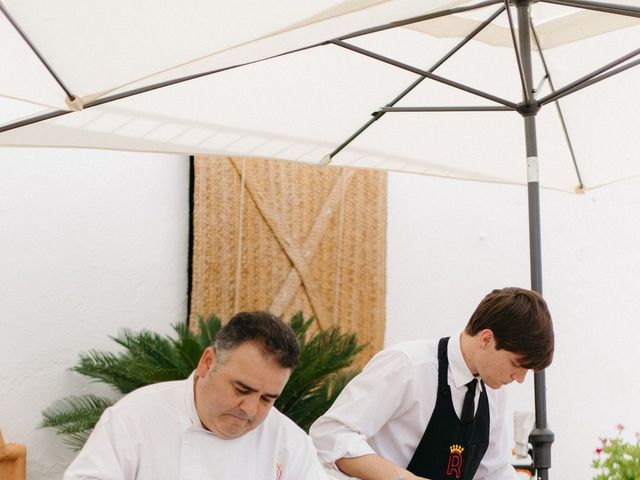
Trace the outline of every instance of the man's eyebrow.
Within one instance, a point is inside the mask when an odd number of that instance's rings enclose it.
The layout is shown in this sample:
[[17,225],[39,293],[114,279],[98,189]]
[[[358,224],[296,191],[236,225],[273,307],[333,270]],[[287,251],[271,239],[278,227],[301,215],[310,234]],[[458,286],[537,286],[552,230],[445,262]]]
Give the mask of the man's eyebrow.
[[[246,390],[250,392],[257,392],[258,390],[254,388],[247,385],[240,381],[234,381],[234,384],[244,390]],[[274,394],[266,393],[262,395],[264,396],[272,399],[276,399],[281,395],[279,394]]]

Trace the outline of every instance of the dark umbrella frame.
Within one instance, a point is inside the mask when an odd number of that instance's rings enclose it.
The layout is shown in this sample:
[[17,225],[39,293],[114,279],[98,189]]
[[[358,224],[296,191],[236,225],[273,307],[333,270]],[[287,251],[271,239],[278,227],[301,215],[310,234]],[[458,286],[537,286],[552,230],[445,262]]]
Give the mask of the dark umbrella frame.
[[[392,112],[438,112],[517,111],[523,118],[526,151],[531,289],[542,294],[542,266],[540,212],[536,116],[541,107],[550,103],[555,104],[573,162],[578,184],[577,191],[584,187],[559,103],[558,99],[637,65],[640,59],[623,64],[640,54],[639,48],[558,90],[554,88],[531,18],[531,5],[534,0],[516,0],[512,2],[517,12],[517,40],[508,0],[484,2],[467,7],[439,12],[359,32],[336,39],[331,43],[420,75],[417,80],[384,107],[372,114],[372,118],[330,154],[325,157],[323,163],[327,164],[336,155],[383,115]],[[449,15],[463,11],[481,8],[498,3],[504,4],[427,71],[411,66],[346,43],[347,39],[399,26]],[[438,76],[433,72],[451,57],[469,41],[505,11],[507,12],[522,88],[523,100],[518,104]],[[395,107],[395,105],[426,78],[440,82],[492,101],[500,105],[481,107]],[[548,428],[547,415],[545,371],[534,373],[535,426],[529,437],[533,450],[533,460],[538,480],[548,480],[551,466],[551,448],[555,434]],[[588,1],[539,0],[548,3],[593,10],[614,14],[640,17],[640,8]],[[552,93],[540,99],[535,99],[532,63],[532,36],[536,43]]]

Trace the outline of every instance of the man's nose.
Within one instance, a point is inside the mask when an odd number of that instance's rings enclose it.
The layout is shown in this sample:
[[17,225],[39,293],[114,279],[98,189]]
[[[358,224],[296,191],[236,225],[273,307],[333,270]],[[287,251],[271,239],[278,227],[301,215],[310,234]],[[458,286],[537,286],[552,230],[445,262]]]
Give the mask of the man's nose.
[[256,395],[251,395],[245,398],[244,398],[240,406],[241,410],[249,417],[252,418],[256,416],[259,404],[259,397]]
[[516,371],[512,376],[513,379],[519,383],[523,383],[526,377],[528,370],[523,368],[521,368]]

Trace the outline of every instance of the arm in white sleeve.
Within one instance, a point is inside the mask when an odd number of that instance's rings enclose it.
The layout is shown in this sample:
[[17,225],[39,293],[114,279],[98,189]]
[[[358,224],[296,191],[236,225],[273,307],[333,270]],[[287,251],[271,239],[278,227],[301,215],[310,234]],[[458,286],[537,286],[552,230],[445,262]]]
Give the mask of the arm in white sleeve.
[[128,435],[117,427],[118,422],[114,419],[112,409],[108,407],[105,411],[82,449],[64,474],[63,480],[133,480],[133,472],[128,472],[126,465],[125,452],[133,453],[133,449],[128,443]]
[[491,408],[490,413],[490,439],[488,448],[474,477],[474,480],[517,480],[517,474],[510,462],[511,456],[511,450],[510,437],[506,420],[505,415],[507,411],[507,392],[504,388],[492,391],[489,387],[485,386],[491,396],[490,401]]
[[310,433],[319,455],[324,464],[330,468],[335,468],[335,461],[341,458],[350,458],[377,453],[369,446],[368,439],[379,431],[381,427],[402,410],[402,400],[415,397],[413,377],[414,371],[405,353],[395,350],[384,350],[373,357],[361,373],[354,378],[345,388],[328,411],[311,426]]

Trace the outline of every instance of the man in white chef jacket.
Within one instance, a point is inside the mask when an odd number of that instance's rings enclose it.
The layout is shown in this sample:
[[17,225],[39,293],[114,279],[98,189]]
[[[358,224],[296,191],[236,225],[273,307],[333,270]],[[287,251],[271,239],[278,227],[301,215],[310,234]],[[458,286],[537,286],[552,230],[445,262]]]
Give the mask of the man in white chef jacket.
[[196,369],[188,379],[146,386],[131,393],[104,412],[84,447],[65,473],[64,480],[197,480],[212,479],[274,480],[315,479],[322,480],[326,478],[309,437],[292,421],[272,407],[287,382],[299,356],[299,346],[294,333],[286,324],[268,312],[240,312],[218,333],[212,346],[205,349]]

